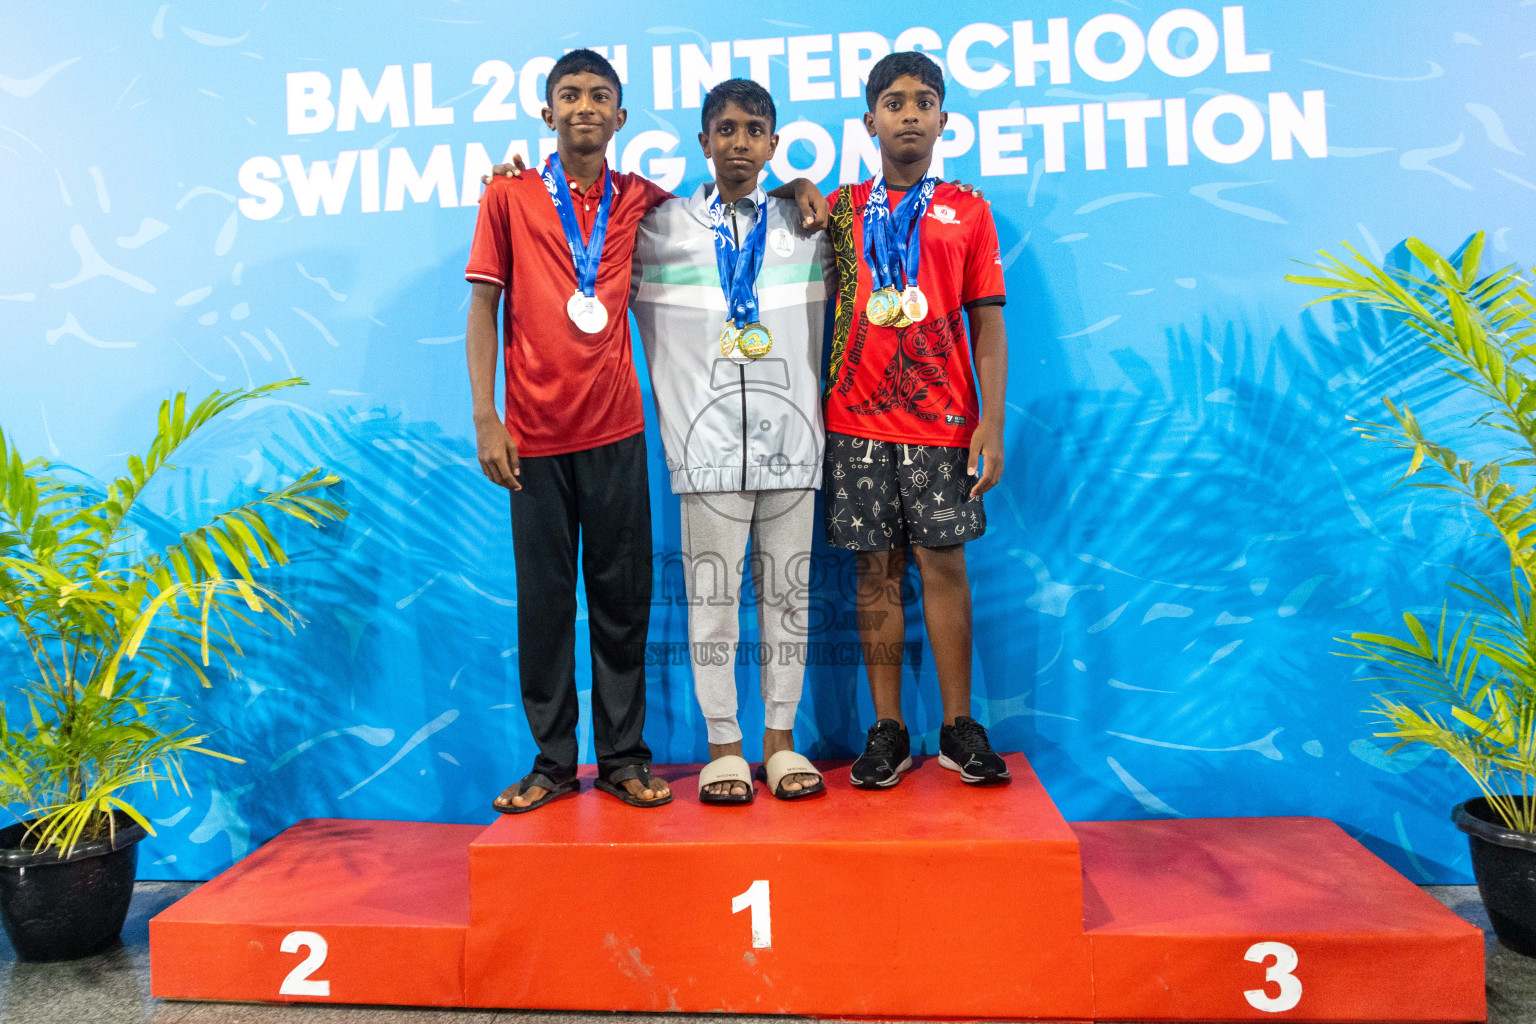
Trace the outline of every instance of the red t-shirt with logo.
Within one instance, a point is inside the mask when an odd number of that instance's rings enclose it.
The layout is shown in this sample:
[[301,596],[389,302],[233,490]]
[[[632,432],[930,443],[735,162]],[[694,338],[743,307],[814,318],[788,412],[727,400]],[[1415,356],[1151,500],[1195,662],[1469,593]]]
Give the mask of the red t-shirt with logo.
[[[1005,302],[1005,289],[995,225],[987,202],[946,182],[938,185],[920,225],[921,248],[918,284],[927,299],[929,314],[925,321],[896,329],[870,323],[866,309],[873,282],[864,257],[863,212],[873,186],[871,181],[838,189],[829,198],[832,237],[840,275],[838,305],[828,379],[826,419],[828,430],[878,440],[968,448],[981,411],[963,309]],[[889,205],[894,208],[904,194],[887,188]]]
[[[495,176],[484,192],[465,276],[468,281],[496,284],[504,288],[503,326],[506,402],[505,423],[522,456],[548,456],[589,449],[628,437],[644,430],[643,406],[632,358],[628,310],[633,249],[639,220],[646,212],[673,196],[640,175],[614,173],[605,166],[604,175],[613,175],[614,193],[594,292],[609,314],[605,328],[595,335],[583,332],[567,317],[566,304],[576,289],[575,269],[560,218],[541,177],[531,169],[516,177]],[[584,194],[571,182],[571,196],[584,241],[589,238],[605,185],[602,175]]]

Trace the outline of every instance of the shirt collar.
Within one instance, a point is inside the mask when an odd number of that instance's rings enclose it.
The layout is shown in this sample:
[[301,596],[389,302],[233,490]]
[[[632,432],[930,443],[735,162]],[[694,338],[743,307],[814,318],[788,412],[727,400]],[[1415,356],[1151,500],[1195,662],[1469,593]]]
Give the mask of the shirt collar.
[[[738,203],[738,211],[746,212],[741,204],[750,203],[753,210],[761,210],[766,203],[767,197],[760,185]],[[701,185],[696,195],[706,210],[713,202],[718,188],[713,181],[707,181]]]
[[568,176],[567,183],[572,193],[584,197],[600,198],[603,190],[605,179],[609,177],[613,178],[613,189],[615,197],[619,194],[620,186],[618,176],[613,174],[610,167],[605,161],[602,172],[594,182],[591,188],[585,193],[581,192],[576,181]]

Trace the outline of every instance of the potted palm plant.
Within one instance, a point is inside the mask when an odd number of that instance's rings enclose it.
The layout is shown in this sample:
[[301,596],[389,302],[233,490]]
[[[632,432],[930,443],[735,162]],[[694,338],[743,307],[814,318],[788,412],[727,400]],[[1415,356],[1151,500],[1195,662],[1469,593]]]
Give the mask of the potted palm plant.
[[1513,267],[1479,277],[1484,235],[1478,232],[1464,246],[1457,265],[1415,238],[1405,244],[1426,271],[1422,277],[1376,266],[1350,247],[1348,259],[1321,253],[1313,274],[1288,276],[1288,280],[1326,290],[1320,301],[1346,300],[1374,307],[1402,320],[1439,359],[1450,379],[1485,406],[1467,425],[1461,449],[1498,452],[1480,463],[1429,435],[1408,404],[1383,398],[1391,421],[1357,427],[1364,436],[1403,451],[1407,463],[1400,483],[1447,492],[1483,517],[1508,551],[1508,582],[1493,586],[1467,573],[1451,587],[1469,601],[1469,610],[1457,616],[1443,605],[1437,621],[1425,623],[1409,612],[1403,615],[1407,635],[1353,633],[1340,654],[1370,662],[1381,674],[1373,677],[1402,687],[1379,695],[1373,711],[1396,746],[1421,742],[1446,753],[1466,770],[1482,794],[1455,807],[1453,821],[1468,834],[1474,873],[1496,935],[1508,948],[1536,957],[1536,652],[1536,493],[1530,471],[1536,462],[1536,303],[1526,276]]
[[133,802],[146,785],[186,788],[181,761],[187,754],[239,760],[205,746],[182,702],[146,685],[179,670],[211,686],[210,672],[232,674],[241,653],[238,630],[270,619],[291,630],[302,620],[273,590],[256,581],[256,570],[288,561],[267,520],[274,514],[314,525],[346,515],[338,504],[314,493],[338,480],[317,467],[285,486],[218,514],[168,547],[156,550],[134,516],[135,506],[157,474],[174,468],[170,460],[198,431],[231,407],[304,382],[294,378],[256,388],[211,394],[188,410],[185,393],[160,404],[158,432],[144,457],[129,456],[126,473],[101,492],[64,479],[44,460],[25,461],[0,432],[0,636],[11,635],[31,661],[27,679],[0,697],[0,802],[20,820],[0,832],[0,919],[21,959],[54,960],[88,955],[115,941],[124,923],[135,874],[137,842],[155,829]]

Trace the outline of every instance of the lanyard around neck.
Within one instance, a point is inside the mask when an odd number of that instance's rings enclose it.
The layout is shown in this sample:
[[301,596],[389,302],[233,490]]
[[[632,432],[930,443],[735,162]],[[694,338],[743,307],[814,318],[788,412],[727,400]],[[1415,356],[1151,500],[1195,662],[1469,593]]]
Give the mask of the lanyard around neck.
[[579,292],[588,298],[594,295],[601,255],[606,234],[614,189],[611,171],[605,165],[603,192],[589,238],[584,243],[576,215],[569,185],[558,154],[550,155],[541,173],[541,177],[557,210],[572,258]]
[[[871,271],[874,290],[908,287],[916,285],[920,267],[921,221],[929,206],[938,182],[934,176],[927,176],[908,190],[893,211],[888,205],[887,190],[882,173],[876,177],[865,207],[863,220],[865,259]],[[902,283],[896,280],[898,260],[903,278]]]
[[730,317],[739,328],[759,321],[759,307],[756,289],[756,281],[762,266],[765,251],[767,210],[766,204],[758,205],[756,221],[745,239],[738,245],[730,226],[726,222],[728,214],[717,189],[710,206],[710,219],[714,232],[715,249],[721,286],[727,302]]

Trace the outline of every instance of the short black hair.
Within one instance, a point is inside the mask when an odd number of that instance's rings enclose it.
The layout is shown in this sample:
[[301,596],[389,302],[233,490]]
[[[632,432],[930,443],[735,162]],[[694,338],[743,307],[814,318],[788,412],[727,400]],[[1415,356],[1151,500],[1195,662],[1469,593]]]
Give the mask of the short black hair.
[[941,106],[945,95],[943,72],[938,63],[920,51],[903,51],[889,54],[876,63],[870,73],[866,88],[866,98],[868,110],[873,111],[880,95],[902,76],[914,77],[937,92]]
[[622,107],[622,85],[612,64],[600,54],[590,49],[583,48],[570,51],[558,59],[547,75],[546,86],[546,105],[553,108],[553,95],[558,81],[567,76],[584,73],[591,73],[609,80],[614,86],[617,93],[617,105]]
[[768,90],[754,80],[737,78],[724,81],[713,87],[704,99],[701,116],[702,131],[708,135],[712,120],[727,103],[733,103],[748,114],[768,118],[771,132],[776,129],[776,107]]

